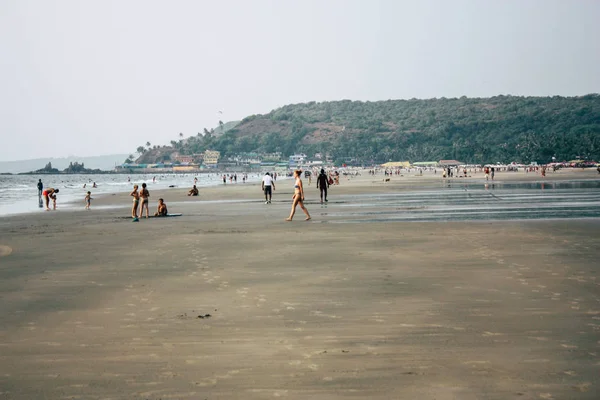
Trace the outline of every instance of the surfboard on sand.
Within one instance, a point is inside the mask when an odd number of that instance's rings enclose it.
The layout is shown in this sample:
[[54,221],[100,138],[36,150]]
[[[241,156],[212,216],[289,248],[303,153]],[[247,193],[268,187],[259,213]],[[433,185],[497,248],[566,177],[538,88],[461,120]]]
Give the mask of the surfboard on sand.
[[151,218],[157,218],[174,217],[178,217],[184,215],[181,213],[170,213],[165,216],[158,216],[150,215]]
[[[156,218],[175,217],[179,217],[183,215],[182,213],[170,213],[166,215],[168,216],[159,217],[152,215],[148,216],[151,218]],[[127,217],[121,217],[119,218],[126,219],[130,219],[133,217],[129,216]],[[140,216],[139,219],[145,219],[145,217]]]

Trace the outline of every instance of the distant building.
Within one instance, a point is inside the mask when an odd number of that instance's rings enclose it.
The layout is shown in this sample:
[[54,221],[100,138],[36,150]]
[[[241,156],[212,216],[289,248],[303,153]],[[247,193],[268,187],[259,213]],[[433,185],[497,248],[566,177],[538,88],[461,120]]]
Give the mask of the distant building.
[[231,162],[235,162],[239,165],[246,165],[253,164],[257,165],[261,163],[261,158],[257,153],[252,152],[248,153],[241,153],[227,159]]
[[289,166],[293,168],[294,167],[304,164],[307,159],[307,158],[306,154],[300,153],[302,154],[295,154],[289,157]]
[[265,162],[276,162],[280,161],[282,157],[282,153],[280,152],[276,152],[272,153],[266,153],[261,155],[262,161]]
[[183,164],[189,164],[194,163],[194,156],[188,155],[179,155],[175,157],[175,160]]
[[204,156],[203,160],[205,165],[210,166],[215,166],[218,164],[220,156],[220,152],[218,151],[207,150],[204,152]]

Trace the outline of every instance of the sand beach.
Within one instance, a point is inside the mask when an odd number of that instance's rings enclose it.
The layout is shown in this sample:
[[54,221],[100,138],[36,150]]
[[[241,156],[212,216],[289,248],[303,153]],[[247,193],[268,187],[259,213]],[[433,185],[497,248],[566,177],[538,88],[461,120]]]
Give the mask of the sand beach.
[[[481,176],[452,181],[452,188],[437,175],[392,177],[387,183],[382,175],[342,178],[341,185],[330,188],[329,203],[321,207],[314,181],[306,188],[307,206],[314,219],[305,223],[300,210],[292,222],[284,221],[291,203],[292,181],[277,181],[272,204],[266,205],[258,184],[227,185],[201,189],[199,198],[186,197],[184,188],[151,192],[151,212],[159,196],[182,217],[141,219],[138,223],[131,223],[128,192],[94,198],[91,211],[73,208],[0,218],[0,399],[392,399],[597,399],[600,395],[600,281],[598,277],[600,249],[600,219],[596,217],[598,188],[578,192],[577,204],[569,209],[559,185],[563,182],[598,180],[596,170],[551,172],[542,180],[538,174],[497,173],[494,193]],[[516,218],[509,213],[532,214],[532,207],[562,213],[582,213],[578,218]],[[500,185],[541,183],[548,186],[514,194]],[[451,207],[459,213],[454,220],[439,219]],[[473,211],[470,201],[478,204],[478,217],[473,221],[464,216]],[[397,215],[423,215],[414,221],[390,219]],[[534,202],[531,209],[515,209],[524,202]],[[510,217],[485,218],[490,212]]]

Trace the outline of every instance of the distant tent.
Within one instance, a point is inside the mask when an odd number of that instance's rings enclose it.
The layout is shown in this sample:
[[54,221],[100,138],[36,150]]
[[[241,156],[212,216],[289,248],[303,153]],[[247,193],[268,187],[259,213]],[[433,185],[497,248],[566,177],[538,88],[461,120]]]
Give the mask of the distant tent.
[[411,165],[409,161],[400,161],[398,162],[389,162],[382,164],[381,163],[381,167],[388,168],[402,167],[403,168],[410,168]]

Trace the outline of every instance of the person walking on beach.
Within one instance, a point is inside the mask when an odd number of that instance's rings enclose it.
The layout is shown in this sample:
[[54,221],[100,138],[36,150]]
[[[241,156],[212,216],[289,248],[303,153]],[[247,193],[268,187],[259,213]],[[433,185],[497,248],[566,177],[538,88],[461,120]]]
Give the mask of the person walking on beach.
[[129,195],[133,197],[132,214],[132,221],[135,222],[139,221],[137,210],[138,212],[139,198],[138,185],[134,185],[133,190]]
[[85,208],[86,210],[90,210],[91,202],[91,193],[92,192],[88,191],[85,197],[85,201],[86,205]]
[[494,180],[495,172],[495,168],[493,167],[491,167],[491,179]]
[[305,220],[307,221],[311,219],[310,215],[308,211],[304,205],[304,194],[302,182],[301,178],[302,170],[297,170],[294,172],[295,182],[293,200],[292,207],[290,215],[285,221],[292,221],[293,217],[295,213],[296,206],[299,204],[306,216]]
[[146,183],[142,183],[142,188],[140,192],[141,203],[140,212],[140,217],[144,216],[143,215],[144,207],[146,210],[146,218],[149,218],[149,190],[148,192]]
[[321,169],[320,173],[317,178],[316,185],[317,189],[321,190],[320,191],[320,201],[322,205],[324,201],[328,203],[327,196],[327,189],[329,188],[329,184],[327,176],[324,169]]
[[40,178],[37,184],[38,192],[38,196],[41,197],[43,192],[43,184],[41,179]]
[[263,193],[264,191],[265,199],[265,204],[271,204],[272,192],[275,188],[274,182],[272,178],[268,172],[267,172],[262,179],[261,186]]
[[42,195],[44,198],[46,206],[46,210],[48,211],[50,210],[49,206],[49,202],[52,197],[53,203],[53,208],[56,209],[56,195],[59,191],[59,189],[50,188],[46,188],[42,193]]

